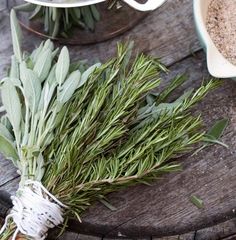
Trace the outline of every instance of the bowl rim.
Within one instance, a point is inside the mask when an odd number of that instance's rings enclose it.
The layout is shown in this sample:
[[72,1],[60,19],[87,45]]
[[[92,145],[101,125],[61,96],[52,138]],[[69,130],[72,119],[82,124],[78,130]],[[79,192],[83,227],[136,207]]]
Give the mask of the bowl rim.
[[[63,3],[65,4],[60,3],[56,3],[50,2],[43,0],[24,0],[27,2],[43,6],[48,7],[66,8],[78,7],[78,0],[77,3],[73,2],[69,3]],[[83,0],[80,4],[79,6],[81,7],[95,4],[100,3],[106,1],[104,0]]]
[[[65,2],[60,3],[60,1],[55,2],[51,2],[48,0],[24,0],[27,2],[39,5],[48,7],[65,8],[80,7],[92,5],[97,4],[103,2],[107,1],[105,0],[73,0],[70,2],[63,3]],[[139,3],[135,0],[123,0],[124,2],[133,8],[139,11],[150,11],[154,10],[158,8],[166,2],[168,0],[147,0],[147,2],[145,3]]]
[[[193,7],[194,19],[196,28],[199,38],[202,43],[204,48],[205,48],[207,60],[207,65],[209,73],[213,76],[217,78],[235,78],[236,76],[236,66],[234,65],[230,62],[221,54],[210,36],[210,35],[207,30],[205,20],[203,19],[202,12],[202,2],[207,0],[193,0]],[[206,6],[208,7],[211,1],[209,0],[209,4]],[[226,71],[224,73],[222,69]],[[213,58],[211,57],[214,56]]]

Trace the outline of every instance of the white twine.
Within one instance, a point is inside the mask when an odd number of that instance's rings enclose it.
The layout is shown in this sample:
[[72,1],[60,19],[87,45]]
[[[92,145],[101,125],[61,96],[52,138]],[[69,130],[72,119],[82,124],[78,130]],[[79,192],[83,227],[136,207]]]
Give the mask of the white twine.
[[21,233],[36,240],[43,240],[46,238],[48,230],[57,226],[64,222],[63,214],[63,210],[68,207],[63,204],[46,189],[41,183],[37,181],[27,180],[22,188],[19,188],[16,195],[11,197],[13,203],[13,207],[9,214],[6,218],[5,223],[1,229],[0,234],[4,232],[7,226],[10,219],[12,219],[16,226],[16,229],[12,238],[12,240],[16,240],[18,233]]

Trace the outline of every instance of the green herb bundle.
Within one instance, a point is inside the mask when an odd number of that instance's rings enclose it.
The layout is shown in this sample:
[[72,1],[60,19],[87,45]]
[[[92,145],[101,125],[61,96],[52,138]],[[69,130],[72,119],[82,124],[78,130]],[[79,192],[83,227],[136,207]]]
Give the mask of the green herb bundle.
[[33,4],[29,3],[25,3],[25,4],[14,7],[15,11],[33,12],[29,18],[30,20],[41,19],[44,24],[44,31],[50,36],[54,38],[58,36],[67,38],[71,33],[73,27],[78,27],[91,30],[92,32],[95,28],[96,22],[100,20],[100,14],[95,5],[86,6],[82,7],[68,8],[63,8],[47,7]]
[[[190,89],[170,103],[168,100],[173,91],[184,82],[183,77],[178,76],[163,90],[158,90],[161,81],[160,74],[166,72],[165,67],[156,59],[140,54],[131,62],[131,54],[132,44],[118,45],[117,56],[103,64],[96,64],[86,69],[81,61],[75,64],[70,63],[68,50],[64,47],[57,58],[58,50],[54,50],[53,45],[50,41],[43,42],[31,55],[23,54],[20,45],[21,35],[14,11],[11,11],[11,17],[14,54],[12,61],[9,77],[3,79],[1,88],[3,105],[6,113],[1,119],[0,130],[0,151],[18,167],[21,177],[20,187],[24,187],[25,182],[29,179],[41,182],[50,193],[67,206],[64,210],[65,218],[74,217],[81,221],[81,215],[90,204],[109,193],[134,184],[147,182],[160,176],[161,174],[178,170],[181,166],[171,159],[190,151],[194,145],[203,139],[204,133],[201,129],[202,121],[200,116],[194,116],[190,111],[191,107],[199,101],[212,89],[219,85],[218,81],[211,81],[197,89]],[[1,236],[2,240],[8,239],[14,232],[17,227],[13,221],[9,220],[6,228]],[[155,95],[149,92],[156,88]],[[33,237],[24,235],[27,240]],[[21,192],[16,193],[20,198]]]

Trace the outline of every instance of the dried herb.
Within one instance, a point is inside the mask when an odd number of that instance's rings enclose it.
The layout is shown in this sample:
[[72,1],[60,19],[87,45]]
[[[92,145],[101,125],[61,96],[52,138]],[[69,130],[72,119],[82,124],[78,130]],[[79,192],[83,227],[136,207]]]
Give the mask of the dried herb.
[[[2,127],[1,135],[4,142],[5,149],[0,149],[18,168],[21,175],[21,186],[28,179],[40,181],[55,196],[69,207],[65,213],[66,217],[75,217],[81,221],[81,215],[88,206],[96,200],[103,199],[106,194],[139,183],[147,183],[165,173],[179,170],[180,164],[173,161],[174,157],[190,151],[193,145],[203,139],[204,133],[201,129],[202,121],[201,116],[194,116],[190,111],[191,107],[201,100],[211,90],[219,85],[219,81],[212,81],[194,90],[189,90],[172,102],[166,102],[167,97],[184,81],[175,79],[166,88],[150,98],[149,94],[150,90],[157,89],[161,81],[160,74],[165,72],[165,68],[157,59],[140,54],[132,61],[130,60],[132,45],[128,44],[124,45],[118,43],[117,56],[103,64],[99,63],[86,69],[82,63],[77,63],[78,68],[71,64],[67,48],[63,47],[57,59],[53,44],[47,40],[30,54],[18,58],[18,50],[12,60],[12,66],[9,77],[2,80],[2,91],[3,103],[6,113],[1,119]],[[8,239],[15,224],[9,221],[8,229],[1,235],[1,240]],[[20,34],[13,38],[13,48],[18,49]],[[12,11],[11,16],[12,24],[17,28],[16,12]]]
[[95,5],[73,8],[61,8],[47,7],[33,4],[29,3],[25,3],[25,4],[14,7],[15,11],[33,12],[29,18],[30,20],[41,19],[44,24],[44,31],[48,34],[53,38],[59,36],[64,37],[68,37],[71,33],[73,27],[78,27],[88,29],[92,31],[95,29],[95,25],[100,19],[100,14]]

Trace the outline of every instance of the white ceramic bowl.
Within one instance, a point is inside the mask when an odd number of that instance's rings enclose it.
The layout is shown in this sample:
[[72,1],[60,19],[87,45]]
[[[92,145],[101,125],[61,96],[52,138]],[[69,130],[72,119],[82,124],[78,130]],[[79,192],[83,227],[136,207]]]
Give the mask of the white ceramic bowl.
[[207,64],[209,72],[212,76],[219,78],[235,78],[236,76],[236,66],[230,63],[219,51],[216,47],[209,34],[207,31],[206,25],[207,11],[211,0],[193,0],[194,16],[195,23],[199,39],[203,47],[206,52],[207,60]]
[[[78,7],[90,5],[106,1],[107,0],[25,0],[25,1],[36,4],[50,7],[67,8],[74,7]],[[143,4],[139,3],[135,0],[121,0],[131,6],[133,8],[140,11],[151,11],[156,9],[162,5],[166,0],[147,0],[147,2]]]

